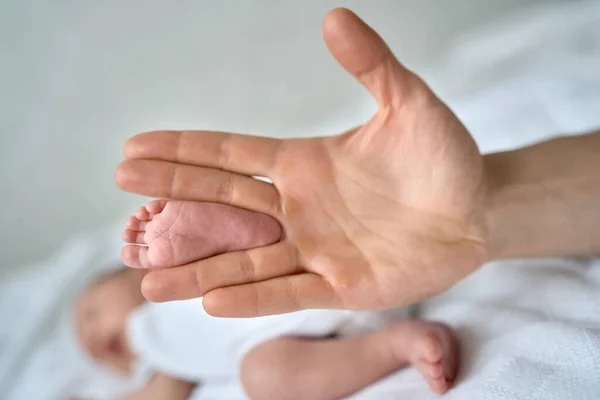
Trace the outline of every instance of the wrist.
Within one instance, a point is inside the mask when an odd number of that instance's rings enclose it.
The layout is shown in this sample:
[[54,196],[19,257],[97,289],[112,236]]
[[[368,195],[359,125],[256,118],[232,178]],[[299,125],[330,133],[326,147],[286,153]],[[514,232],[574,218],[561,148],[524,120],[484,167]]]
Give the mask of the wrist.
[[505,178],[502,169],[503,159],[498,154],[483,155],[486,186],[485,204],[484,211],[484,219],[486,234],[486,243],[487,257],[488,261],[499,259],[508,258],[505,254],[510,253],[510,249],[506,248],[508,244],[505,239],[504,229],[502,225],[503,209],[501,202],[503,187],[505,183]]
[[484,166],[487,185],[485,212],[488,260],[510,258],[584,256],[596,254],[600,251],[600,236],[597,228],[600,221],[600,208],[597,203],[600,198],[600,176],[597,172],[600,166],[600,132],[595,134],[558,138],[513,151],[484,155]]
[[537,176],[535,154],[527,148],[518,150],[484,155],[484,165],[487,183],[486,188],[485,217],[488,260],[494,260],[519,257],[528,257],[544,253],[542,246],[544,242],[540,239],[540,228],[544,229],[543,212],[544,207],[549,205],[544,197],[548,195],[541,188],[540,181],[541,177]]

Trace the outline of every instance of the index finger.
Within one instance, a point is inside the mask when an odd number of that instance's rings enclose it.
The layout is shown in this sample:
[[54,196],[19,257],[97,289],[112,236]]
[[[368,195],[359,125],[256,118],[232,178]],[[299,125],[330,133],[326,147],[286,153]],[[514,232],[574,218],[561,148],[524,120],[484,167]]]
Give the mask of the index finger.
[[129,139],[124,146],[124,156],[128,159],[155,159],[179,163],[220,169],[247,175],[267,176],[275,162],[280,148],[281,140],[272,138],[213,131],[154,131],[137,135]]

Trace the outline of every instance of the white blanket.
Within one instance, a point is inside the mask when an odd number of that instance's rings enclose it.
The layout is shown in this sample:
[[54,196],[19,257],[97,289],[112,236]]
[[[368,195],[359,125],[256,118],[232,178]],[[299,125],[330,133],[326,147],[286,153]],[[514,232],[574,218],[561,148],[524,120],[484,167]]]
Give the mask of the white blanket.
[[[463,345],[461,373],[457,387],[444,397],[450,399],[518,399],[563,400],[568,399],[591,400],[600,398],[600,261],[539,260],[519,261],[491,263],[443,295],[422,306],[422,318],[445,321],[458,330]],[[438,397],[428,391],[415,370],[402,370],[357,395],[356,399],[432,399]]]
[[529,12],[507,17],[504,21],[468,35],[430,70],[424,74],[426,79],[464,122],[474,136],[482,151],[489,152],[511,149],[555,136],[598,128],[600,124],[600,22],[600,1],[575,1],[532,8]]

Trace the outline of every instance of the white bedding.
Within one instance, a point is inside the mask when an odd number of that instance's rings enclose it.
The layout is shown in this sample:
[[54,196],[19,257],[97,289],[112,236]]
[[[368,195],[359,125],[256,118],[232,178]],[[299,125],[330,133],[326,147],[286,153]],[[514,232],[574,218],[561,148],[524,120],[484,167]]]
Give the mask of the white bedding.
[[[458,327],[463,341],[463,371],[458,387],[445,397],[452,399],[600,399],[600,264],[596,261],[536,260],[491,264],[444,295],[422,306],[422,317],[444,320]],[[566,3],[533,10],[528,14],[469,36],[425,76],[465,122],[484,151],[512,148],[553,135],[600,127],[600,1]],[[67,370],[64,363],[50,360],[48,351],[48,332],[77,292],[94,275],[81,267],[109,260],[118,245],[118,234],[109,229],[114,242],[92,235],[68,244],[60,255],[0,285],[0,398],[14,400],[66,399],[69,394],[58,373]],[[435,398],[415,370],[405,369],[353,396],[358,399]],[[206,399],[235,399],[241,395],[236,383],[225,382],[198,390],[195,396]],[[54,271],[46,276],[40,276],[40,271]]]
[[[448,292],[422,306],[422,318],[445,321],[457,328],[462,341],[462,371],[457,387],[444,397],[450,399],[466,399],[490,400],[519,399],[562,400],[566,399],[591,400],[600,398],[600,261],[548,260],[513,261],[490,264]],[[428,391],[415,370],[401,371],[365,390],[357,399],[432,399],[437,397]]]

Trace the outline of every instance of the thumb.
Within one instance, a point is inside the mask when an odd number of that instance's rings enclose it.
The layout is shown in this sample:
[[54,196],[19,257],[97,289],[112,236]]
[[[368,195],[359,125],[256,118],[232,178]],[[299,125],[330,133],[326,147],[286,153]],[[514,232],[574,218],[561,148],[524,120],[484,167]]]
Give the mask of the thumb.
[[379,35],[349,9],[338,8],[329,12],[326,16],[323,23],[323,35],[328,49],[341,65],[345,69],[366,87],[374,97],[380,108],[404,105],[415,94],[423,94],[423,82],[409,70],[402,66]]

